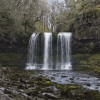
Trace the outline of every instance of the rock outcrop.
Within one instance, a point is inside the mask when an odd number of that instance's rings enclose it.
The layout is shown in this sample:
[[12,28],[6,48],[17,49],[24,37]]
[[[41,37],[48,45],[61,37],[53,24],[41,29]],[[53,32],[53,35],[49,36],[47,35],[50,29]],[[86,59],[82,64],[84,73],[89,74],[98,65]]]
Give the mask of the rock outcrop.
[[88,6],[80,12],[76,19],[75,18],[74,27],[73,25],[75,32],[74,30],[73,37],[73,49],[74,53],[95,53],[100,52],[100,5],[96,4],[98,5],[93,6],[93,4],[90,5],[92,6]]

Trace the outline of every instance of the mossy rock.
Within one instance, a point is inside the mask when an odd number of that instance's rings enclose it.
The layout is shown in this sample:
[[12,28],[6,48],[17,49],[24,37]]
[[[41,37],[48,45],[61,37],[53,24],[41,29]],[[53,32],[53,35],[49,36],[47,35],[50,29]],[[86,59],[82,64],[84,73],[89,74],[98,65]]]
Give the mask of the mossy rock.
[[92,73],[92,74],[96,74],[96,75],[100,76],[100,54],[76,54],[72,56],[75,61],[78,61],[77,65],[76,63],[77,67],[77,70],[86,71],[88,71]]
[[98,91],[92,90],[91,91],[87,91],[84,93],[86,97],[86,100],[100,100],[100,93]]
[[70,94],[71,97],[69,97],[74,99],[72,100],[85,100],[84,90],[78,89],[76,90],[71,90],[70,92],[71,96]]
[[71,84],[57,84],[56,86],[59,90],[60,88],[61,94],[62,95],[66,95],[67,97],[71,97],[72,95],[71,90],[75,90],[81,88],[77,85],[72,84],[74,85]]
[[57,88],[58,88],[65,91],[68,90],[79,89],[80,87],[79,86],[75,84],[76,85],[72,84],[57,84]]
[[6,66],[11,67],[19,67],[23,68],[25,64],[25,59],[24,54],[20,53],[0,53],[0,64],[3,66],[8,67]]
[[50,86],[54,85],[53,82],[49,81],[35,81],[37,85],[46,86]]
[[83,65],[87,65],[87,62],[85,61],[81,61],[80,64]]

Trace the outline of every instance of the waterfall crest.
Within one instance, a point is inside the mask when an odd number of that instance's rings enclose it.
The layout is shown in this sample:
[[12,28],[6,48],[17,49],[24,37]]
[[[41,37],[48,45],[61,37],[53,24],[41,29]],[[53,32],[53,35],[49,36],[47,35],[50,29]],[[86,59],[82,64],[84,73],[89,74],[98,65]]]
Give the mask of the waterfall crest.
[[[64,32],[59,32],[61,33],[57,34],[56,39],[53,38],[53,34],[49,32],[44,32],[46,33],[42,34],[33,33],[30,38],[29,42],[28,55],[27,60],[26,69],[31,69],[48,70],[70,70],[72,69],[71,62],[71,56],[70,58],[71,52],[71,39],[72,33]],[[57,40],[55,44],[54,40]],[[41,40],[40,42],[38,41]]]

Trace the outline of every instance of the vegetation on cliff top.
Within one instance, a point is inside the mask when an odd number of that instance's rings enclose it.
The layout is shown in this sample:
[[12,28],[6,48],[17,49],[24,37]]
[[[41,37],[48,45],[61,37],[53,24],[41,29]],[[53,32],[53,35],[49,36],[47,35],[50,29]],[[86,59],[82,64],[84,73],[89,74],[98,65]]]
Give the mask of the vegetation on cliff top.
[[[6,51],[10,51],[12,47],[14,51],[17,47],[21,48],[21,44],[25,50],[25,48],[27,48],[28,41],[31,34],[34,32],[55,31],[53,32],[69,31],[73,32],[74,41],[73,42],[73,47],[75,52],[83,52],[88,51],[86,52],[90,53],[94,51],[99,52],[99,44],[95,40],[100,38],[99,34],[100,28],[99,30],[100,24],[99,25],[100,19],[100,0],[65,0],[65,2],[60,2],[56,1],[56,0],[50,3],[50,0],[48,4],[48,2],[44,0],[25,0],[19,1],[13,0],[1,0],[0,3],[0,46],[0,50],[1,52],[6,50],[7,47],[9,49]],[[80,40],[84,41],[84,39],[90,40],[92,38],[93,39],[92,43],[90,42],[86,42],[85,44]],[[81,47],[83,43],[85,45],[83,49],[78,50],[76,44],[78,44],[78,47]],[[95,39],[94,40],[94,36],[97,38]]]

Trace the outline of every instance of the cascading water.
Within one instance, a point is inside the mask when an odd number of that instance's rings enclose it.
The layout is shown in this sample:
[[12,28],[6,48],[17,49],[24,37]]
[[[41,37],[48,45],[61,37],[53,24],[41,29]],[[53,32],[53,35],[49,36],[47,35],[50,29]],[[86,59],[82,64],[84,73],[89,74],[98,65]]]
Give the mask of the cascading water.
[[73,34],[69,33],[62,32],[58,34],[57,41],[57,63],[56,67],[57,65],[56,69],[58,69],[65,70],[63,69],[71,70],[72,69],[71,67],[71,63],[70,59],[71,61],[70,56],[70,46],[71,48],[70,44],[71,36]]
[[[71,35],[71,33],[63,32],[59,33],[57,36],[57,44],[53,41],[56,40],[56,39],[52,38],[54,39],[51,38],[53,37],[52,33],[44,32],[46,33],[42,34],[41,33],[42,37],[38,37],[41,35],[39,34],[33,33],[29,41],[28,57],[28,59],[26,69],[37,69],[42,70],[40,69],[45,70],[70,70],[72,69],[71,62],[70,53],[71,47],[70,49],[71,45],[70,46],[71,38],[72,33]],[[41,60],[41,65],[40,62],[38,60]],[[42,40],[39,42],[37,41]],[[53,45],[56,44],[55,46]]]
[[27,68],[25,69],[35,69],[36,68],[36,64],[35,59],[36,61],[35,54],[36,44],[38,36],[38,34],[34,33],[33,33],[30,38],[29,43],[28,53],[28,57],[27,61],[28,59],[27,64]]
[[43,68],[44,70],[49,69],[51,69],[52,61],[52,33],[44,33],[44,59]]

